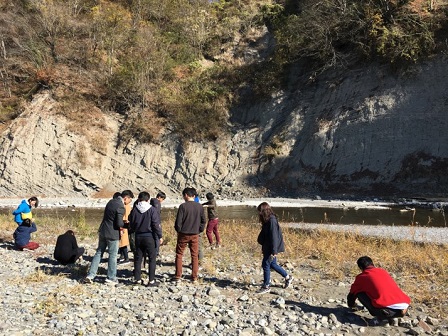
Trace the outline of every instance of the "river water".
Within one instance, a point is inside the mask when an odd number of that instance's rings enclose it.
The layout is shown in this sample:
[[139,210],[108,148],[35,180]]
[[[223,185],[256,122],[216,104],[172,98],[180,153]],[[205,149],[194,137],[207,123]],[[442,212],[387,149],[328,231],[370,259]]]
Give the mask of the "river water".
[[[275,207],[274,210],[279,218],[280,222],[309,223],[340,224],[354,224],[398,226],[445,227],[447,226],[445,215],[443,211],[424,208],[416,208],[405,210],[404,208],[378,209],[371,209],[308,207],[298,208],[286,207]],[[43,217],[50,217],[56,220],[63,219],[70,221],[76,221],[80,214],[84,216],[87,223],[93,225],[98,225],[102,219],[103,209],[99,208],[38,208],[33,210],[33,213],[36,218]],[[222,220],[241,220],[253,223],[257,221],[257,212],[255,207],[249,206],[229,206],[219,208],[219,218]],[[162,216],[163,220],[174,221],[176,213],[176,209],[170,208],[162,208]],[[12,209],[8,208],[0,208],[0,214],[11,214]]]

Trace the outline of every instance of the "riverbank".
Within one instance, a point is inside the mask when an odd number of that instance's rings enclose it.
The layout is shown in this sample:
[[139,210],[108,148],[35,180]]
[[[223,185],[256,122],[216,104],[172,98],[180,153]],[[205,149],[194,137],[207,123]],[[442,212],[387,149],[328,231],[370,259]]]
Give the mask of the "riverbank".
[[[356,208],[381,209],[386,209],[398,204],[391,202],[387,202],[378,200],[366,201],[355,201],[332,199],[322,199],[300,198],[296,199],[288,198],[256,198],[236,200],[224,198],[225,199],[217,198],[220,206],[232,206],[241,205],[255,207],[266,200],[272,207],[305,207]],[[68,207],[91,208],[103,208],[109,200],[109,198],[70,198],[62,197],[60,198],[39,198],[39,207],[45,208]],[[0,198],[0,207],[16,207],[22,200],[22,198]],[[182,198],[174,199],[167,198],[163,203],[163,207],[170,208],[175,208],[185,201]]]

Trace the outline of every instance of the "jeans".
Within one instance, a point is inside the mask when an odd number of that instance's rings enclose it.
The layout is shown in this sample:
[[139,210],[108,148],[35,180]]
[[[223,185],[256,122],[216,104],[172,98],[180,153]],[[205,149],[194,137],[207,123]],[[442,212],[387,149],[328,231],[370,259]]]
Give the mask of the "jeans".
[[286,277],[287,273],[281,266],[277,264],[277,258],[270,255],[263,255],[262,265],[263,273],[264,276],[263,287],[269,287],[270,283],[270,272],[271,268],[284,277]]
[[175,278],[179,279],[182,277],[183,255],[186,246],[188,245],[190,250],[192,267],[192,280],[197,280],[198,276],[199,262],[198,256],[199,252],[199,235],[178,233],[176,248],[175,267],[176,267]]
[[219,220],[218,218],[214,218],[214,219],[209,220],[207,225],[206,232],[207,237],[210,245],[214,244],[213,243],[213,241],[212,232],[215,236],[216,240],[216,244],[220,245],[220,237],[218,229]]
[[143,256],[149,256],[149,266],[148,271],[149,277],[149,281],[153,281],[155,277],[156,261],[156,245],[155,240],[153,236],[143,236],[135,235],[136,254],[134,260],[134,276],[135,280],[141,280],[141,276],[142,260]]
[[109,240],[100,235],[97,249],[92,261],[87,277],[91,279],[94,279],[97,273],[100,262],[103,255],[107,247],[108,249],[109,256],[108,261],[107,278],[113,281],[116,281],[117,265],[117,256],[119,245],[119,240]]

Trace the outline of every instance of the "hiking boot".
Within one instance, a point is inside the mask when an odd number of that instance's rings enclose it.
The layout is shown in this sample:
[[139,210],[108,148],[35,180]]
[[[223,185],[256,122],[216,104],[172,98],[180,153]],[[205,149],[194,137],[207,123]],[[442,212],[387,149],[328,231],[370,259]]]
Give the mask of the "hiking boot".
[[285,289],[289,287],[294,279],[291,275],[289,275],[285,277],[285,281],[284,286]]
[[270,292],[270,288],[268,287],[263,286],[256,292],[256,294],[260,294],[269,293]]

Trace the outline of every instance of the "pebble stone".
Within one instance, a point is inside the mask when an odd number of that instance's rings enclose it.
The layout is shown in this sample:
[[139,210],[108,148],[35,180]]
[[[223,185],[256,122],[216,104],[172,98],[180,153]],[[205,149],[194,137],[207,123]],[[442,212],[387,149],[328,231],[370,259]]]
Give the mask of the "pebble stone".
[[[281,277],[273,272],[273,287],[270,293],[256,294],[262,282],[262,273],[254,266],[250,277],[238,267],[225,267],[216,260],[213,274],[201,269],[201,279],[193,284],[188,278],[189,270],[186,259],[184,272],[187,276],[179,283],[169,282],[174,273],[174,251],[161,250],[161,263],[157,266],[156,275],[160,285],[156,288],[132,284],[132,264],[120,265],[117,273],[120,283],[117,287],[104,283],[107,264],[105,260],[101,263],[99,274],[93,284],[83,284],[79,282],[85,276],[95,249],[95,244],[83,245],[88,249],[84,259],[72,266],[62,266],[53,260],[54,245],[44,245],[34,252],[13,250],[11,242],[3,242],[0,252],[0,281],[0,300],[4,319],[0,327],[0,335],[81,335],[85,336],[104,335],[211,335],[215,336],[234,335],[246,336],[259,335],[405,335],[448,335],[447,317],[431,316],[431,309],[423,304],[418,304],[410,310],[410,316],[395,320],[388,325],[370,326],[371,316],[364,310],[354,313],[348,310],[344,302],[351,279],[322,281],[318,270],[290,263],[288,268],[296,279],[292,286],[284,290]],[[248,266],[241,269],[253,268]]]

